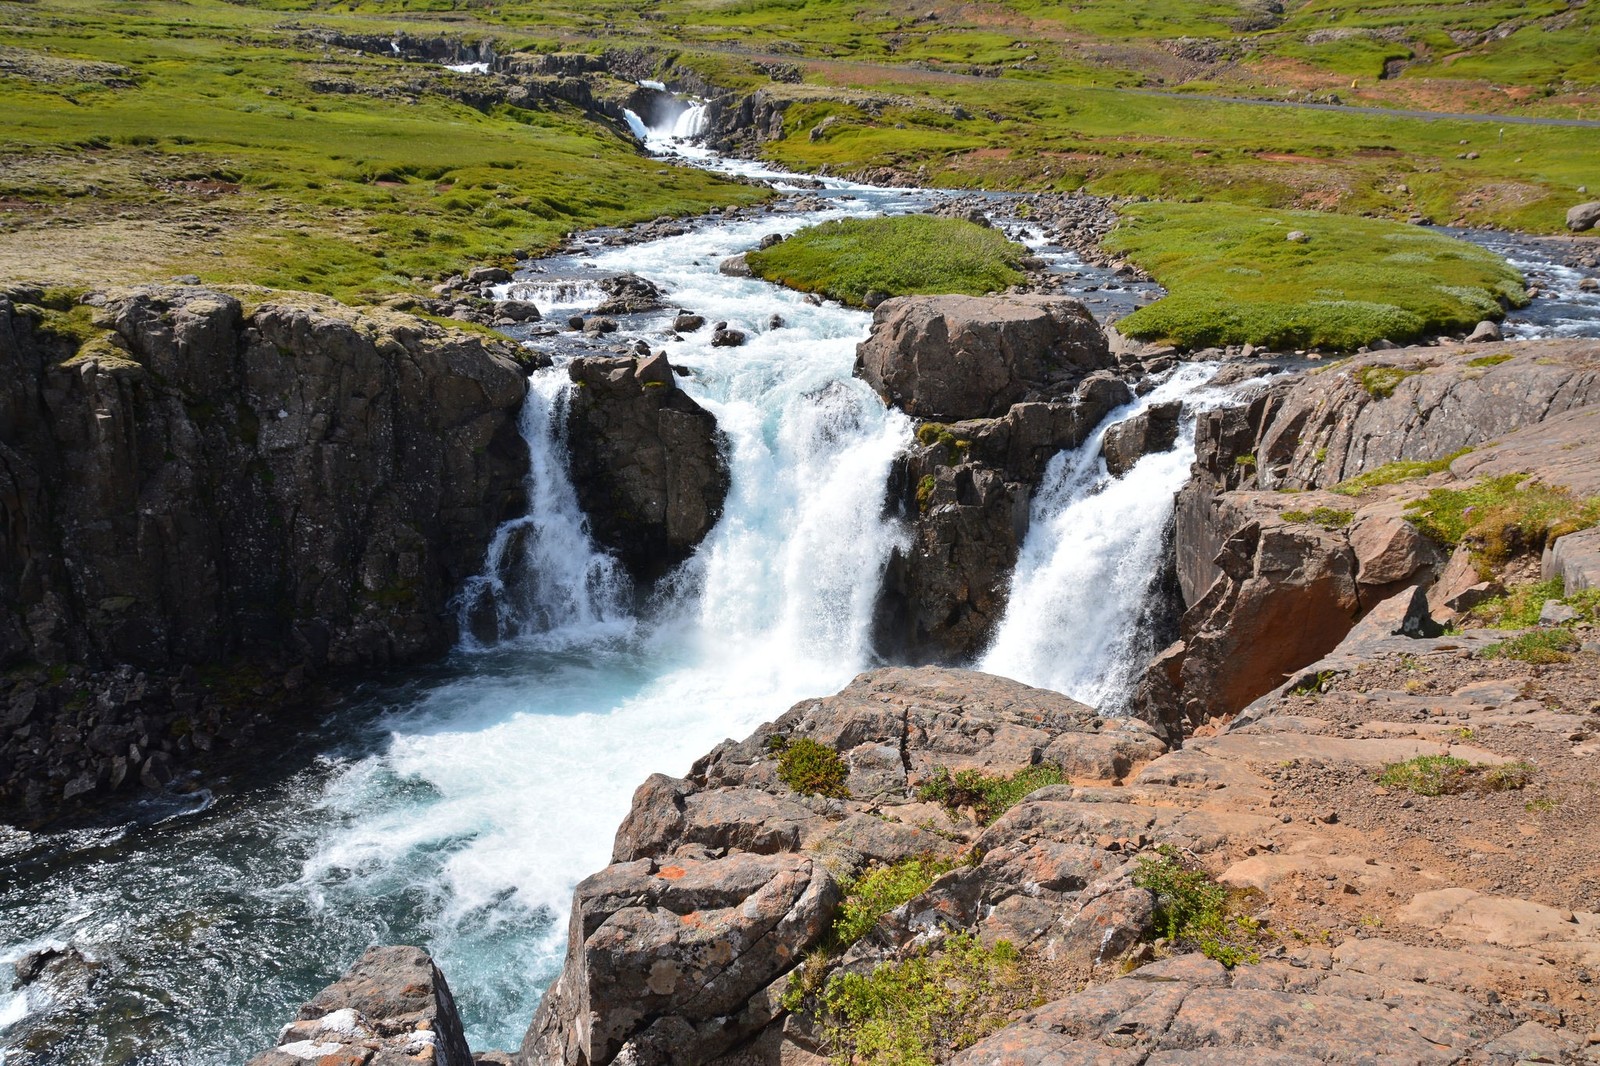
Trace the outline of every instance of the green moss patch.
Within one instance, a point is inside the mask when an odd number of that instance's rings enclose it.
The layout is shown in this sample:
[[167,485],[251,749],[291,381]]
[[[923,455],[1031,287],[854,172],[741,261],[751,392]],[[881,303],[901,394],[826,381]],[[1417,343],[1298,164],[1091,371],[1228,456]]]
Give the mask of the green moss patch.
[[845,784],[848,769],[837,752],[809,738],[803,738],[778,745],[778,777],[796,793],[834,798],[849,798],[849,791]]
[[1580,498],[1563,488],[1529,480],[1527,474],[1511,474],[1484,480],[1465,488],[1439,488],[1407,506],[1406,515],[1424,534],[1447,546],[1468,545],[1481,566],[1492,568],[1523,552],[1540,551],[1550,539],[1600,523],[1600,497]]
[[778,245],[746,255],[748,265],[760,277],[803,291],[812,292],[854,306],[865,306],[868,292],[894,296],[918,294],[981,294],[1006,288],[1023,280],[1021,261],[1028,251],[997,231],[964,220],[937,218],[923,214],[888,217],[838,220],[803,229]]
[[[1514,307],[1526,302],[1524,279],[1499,257],[1468,243],[1414,227],[1368,219],[1204,203],[1134,205],[1106,241],[1107,247],[1138,263],[1169,290],[1169,295],[1121,320],[1119,330],[1137,338],[1162,338],[1187,347],[1248,343],[1273,347],[1311,347],[1348,351],[1383,338],[1402,343],[1438,333],[1468,329],[1482,319],[1503,317],[1502,302]],[[1308,236],[1303,242],[1285,239],[1295,229]]]
[[1353,519],[1355,512],[1320,506],[1308,511],[1283,511],[1280,516],[1287,522],[1303,524],[1314,524],[1329,530],[1336,530],[1346,528]]
[[938,802],[952,810],[970,806],[980,824],[988,825],[1035,790],[1049,786],[1070,783],[1061,767],[1042,762],[1007,776],[989,775],[975,769],[962,770],[952,774],[947,767],[939,767],[931,780],[922,785],[918,794],[920,799]]
[[1447,470],[1454,460],[1470,452],[1472,448],[1464,448],[1440,459],[1423,461],[1401,460],[1389,463],[1360,475],[1345,480],[1334,486],[1331,491],[1348,496],[1359,496],[1377,487],[1414,480]]

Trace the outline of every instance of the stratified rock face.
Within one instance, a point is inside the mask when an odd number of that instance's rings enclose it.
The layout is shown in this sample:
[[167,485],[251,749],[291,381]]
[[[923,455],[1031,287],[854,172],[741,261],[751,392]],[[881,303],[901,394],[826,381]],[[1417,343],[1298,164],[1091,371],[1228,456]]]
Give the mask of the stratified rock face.
[[1086,374],[1114,366],[1104,334],[1082,302],[1070,298],[1032,295],[985,298],[961,296],[913,296],[887,300],[876,308],[871,336],[858,347],[856,373],[889,403],[918,418],[946,421],[1003,416],[1011,405],[1024,400],[1057,398]]
[[252,1058],[247,1066],[303,1066],[308,1062],[375,1065],[425,1062],[440,1066],[474,1066],[448,984],[429,956],[416,946],[372,947],[341,979],[324,989],[300,1009],[298,1019],[283,1030],[276,1047]]
[[[1584,494],[1600,491],[1591,450],[1600,410],[1600,344],[1590,340],[1507,344],[1508,360],[1485,366],[1476,349],[1425,348],[1392,352],[1289,380],[1258,394],[1247,404],[1203,413],[1197,422],[1195,475],[1178,496],[1176,527],[1177,567],[1185,605],[1181,641],[1151,666],[1141,698],[1145,714],[1174,728],[1237,711],[1306,664],[1329,652],[1372,606],[1412,583],[1430,584],[1445,572],[1446,554],[1406,519],[1405,505],[1443,479],[1525,472]],[[1319,491],[1397,460],[1441,460],[1471,448],[1431,481],[1405,481],[1355,498]]]
[[255,656],[320,664],[388,663],[444,651],[455,638],[446,602],[477,567],[496,525],[520,507],[527,454],[515,421],[526,386],[514,349],[382,310],[359,312],[320,297],[276,292],[248,312],[234,296],[198,288],[148,287],[99,295],[89,341],[46,331],[39,290],[15,289],[0,301],[0,514],[0,661],[124,663],[155,667]]
[[1050,458],[1063,449],[1079,447],[1109,411],[1133,399],[1128,384],[1108,373],[1098,372],[1081,381],[1072,395],[1059,402],[1014,403],[1003,417],[922,426],[916,444],[898,460],[891,479],[890,496],[912,531],[909,546],[892,552],[875,617],[875,642],[882,655],[915,662],[968,660],[983,649],[1005,608],[1007,584],[1028,526],[1030,501]]
[[664,354],[642,358],[579,357],[569,364],[569,374],[579,387],[573,391],[568,416],[568,441],[574,485],[596,542],[616,552],[635,578],[654,579],[687,557],[720,517],[731,479],[714,417],[678,388]]
[[[965,844],[980,842],[983,865],[953,870],[936,881],[916,910],[893,911],[845,957],[869,968],[915,940],[914,914],[933,909],[952,924],[1048,951],[1065,963],[1095,961],[1111,941],[1119,952],[1150,923],[1150,895],[1128,885],[1126,863],[1093,849],[1069,846],[1027,820],[983,829],[917,797],[916,788],[942,767],[1006,775],[1045,760],[1079,778],[1116,782],[1165,749],[1146,724],[1108,719],[1062,696],[989,675],[930,667],[867,672],[836,696],[803,702],[741,743],[727,741],[697,763],[684,780],[657,774],[641,785],[614,845],[613,865],[581,883],[575,894],[565,969],[545,996],[519,1054],[524,1066],[704,1063],[757,1039],[782,1039],[789,1050],[819,1051],[806,1035],[788,1031],[779,999],[791,972],[830,929],[841,899],[839,880],[868,862],[892,862],[921,855],[952,856]],[[778,778],[774,741],[808,738],[841,754],[850,799],[799,796]]]

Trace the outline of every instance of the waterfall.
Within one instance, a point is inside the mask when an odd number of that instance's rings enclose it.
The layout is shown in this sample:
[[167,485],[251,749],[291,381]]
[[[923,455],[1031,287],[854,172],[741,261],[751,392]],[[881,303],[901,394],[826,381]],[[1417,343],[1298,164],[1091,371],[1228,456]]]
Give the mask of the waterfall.
[[[1215,404],[1219,399],[1200,392],[1217,367],[1206,364],[1184,364],[1151,393],[1111,414],[1080,448],[1053,457],[1031,505],[1029,529],[1012,576],[1007,608],[977,668],[1066,694],[1085,703],[1112,711],[1123,705],[1154,649],[1140,619],[1159,572],[1175,494],[1188,477],[1194,454],[1194,406],[1201,402]],[[1145,456],[1121,478],[1110,477],[1100,452],[1107,428],[1155,403],[1184,399],[1186,408],[1178,445],[1170,451]]]
[[475,651],[504,641],[539,638],[545,643],[567,644],[622,634],[632,625],[628,609],[629,581],[615,559],[595,548],[568,473],[565,428],[566,393],[570,386],[564,368],[549,368],[532,374],[519,425],[529,450],[528,513],[502,525],[493,537],[482,573],[468,580],[458,598],[458,617],[465,647]]
[[664,102],[674,105],[665,116],[648,123],[637,113],[630,109],[624,109],[624,118],[632,133],[654,154],[679,154],[679,148],[685,143],[694,141],[704,133],[709,123],[709,106],[703,101],[671,97]]

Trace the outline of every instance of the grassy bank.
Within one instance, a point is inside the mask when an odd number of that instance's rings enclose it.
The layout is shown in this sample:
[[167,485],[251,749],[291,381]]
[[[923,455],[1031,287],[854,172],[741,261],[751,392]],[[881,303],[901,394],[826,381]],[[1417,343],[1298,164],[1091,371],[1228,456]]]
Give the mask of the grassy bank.
[[1000,290],[1024,280],[1019,264],[1028,251],[995,230],[963,220],[916,215],[839,220],[804,229],[775,246],[746,256],[751,269],[762,278],[856,306],[864,306],[871,291],[890,296],[917,294],[979,294]]
[[[1118,328],[1131,337],[1166,339],[1187,347],[1249,343],[1274,347],[1320,347],[1346,351],[1382,338],[1402,343],[1440,332],[1468,330],[1481,319],[1502,317],[1501,301],[1514,306],[1525,302],[1524,284],[1517,272],[1486,250],[1430,231],[1398,224],[1308,212],[1273,212],[1216,204],[1151,204],[1131,206],[1106,244],[1144,268],[1169,289],[1169,295],[1123,319]],[[1297,230],[1304,240],[1286,239]]]
[[53,0],[48,4],[0,4],[7,27],[0,59],[10,60],[12,75],[0,80],[0,127],[6,164],[0,171],[0,209],[10,230],[0,245],[0,276],[92,282],[195,273],[208,282],[249,282],[317,291],[357,300],[415,287],[468,263],[553,246],[566,231],[756,200],[761,191],[643,157],[628,137],[559,102],[520,107],[461,103],[484,83],[438,68],[333,49],[283,26],[284,12],[207,0],[143,4],[132,14],[102,0]]

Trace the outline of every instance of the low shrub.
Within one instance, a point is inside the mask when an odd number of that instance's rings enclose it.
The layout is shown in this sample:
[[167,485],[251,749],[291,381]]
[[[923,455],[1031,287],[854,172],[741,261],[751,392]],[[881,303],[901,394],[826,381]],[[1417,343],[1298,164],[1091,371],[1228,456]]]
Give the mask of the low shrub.
[[952,810],[970,806],[980,824],[988,825],[1033,791],[1050,785],[1069,784],[1068,777],[1060,767],[1045,762],[1024,769],[1008,776],[989,775],[975,769],[962,770],[952,774],[946,766],[937,768],[933,777],[919,788],[919,798],[937,802]]
[[847,767],[837,752],[807,737],[784,744],[778,756],[778,777],[796,793],[842,799],[850,797],[846,785]]
[[1185,864],[1173,847],[1163,845],[1155,856],[1140,856],[1132,881],[1135,886],[1149,890],[1155,897],[1155,919],[1160,933],[1175,946],[1197,951],[1227,967],[1259,961],[1260,923],[1239,911],[1237,894],[1211,877],[1206,871]]
[[858,940],[873,928],[882,916],[926,891],[938,877],[954,867],[954,861],[925,856],[907,859],[894,864],[869,868],[842,883],[844,898],[832,928],[830,949],[841,950]]
[[1020,983],[1017,951],[1005,940],[988,949],[972,934],[960,934],[949,937],[936,952],[925,948],[901,962],[881,964],[868,974],[842,973],[831,976],[823,990],[824,1032],[837,1051],[836,1061],[864,1066],[928,1066],[943,1061],[1003,1026],[1008,1020],[1014,990]]

